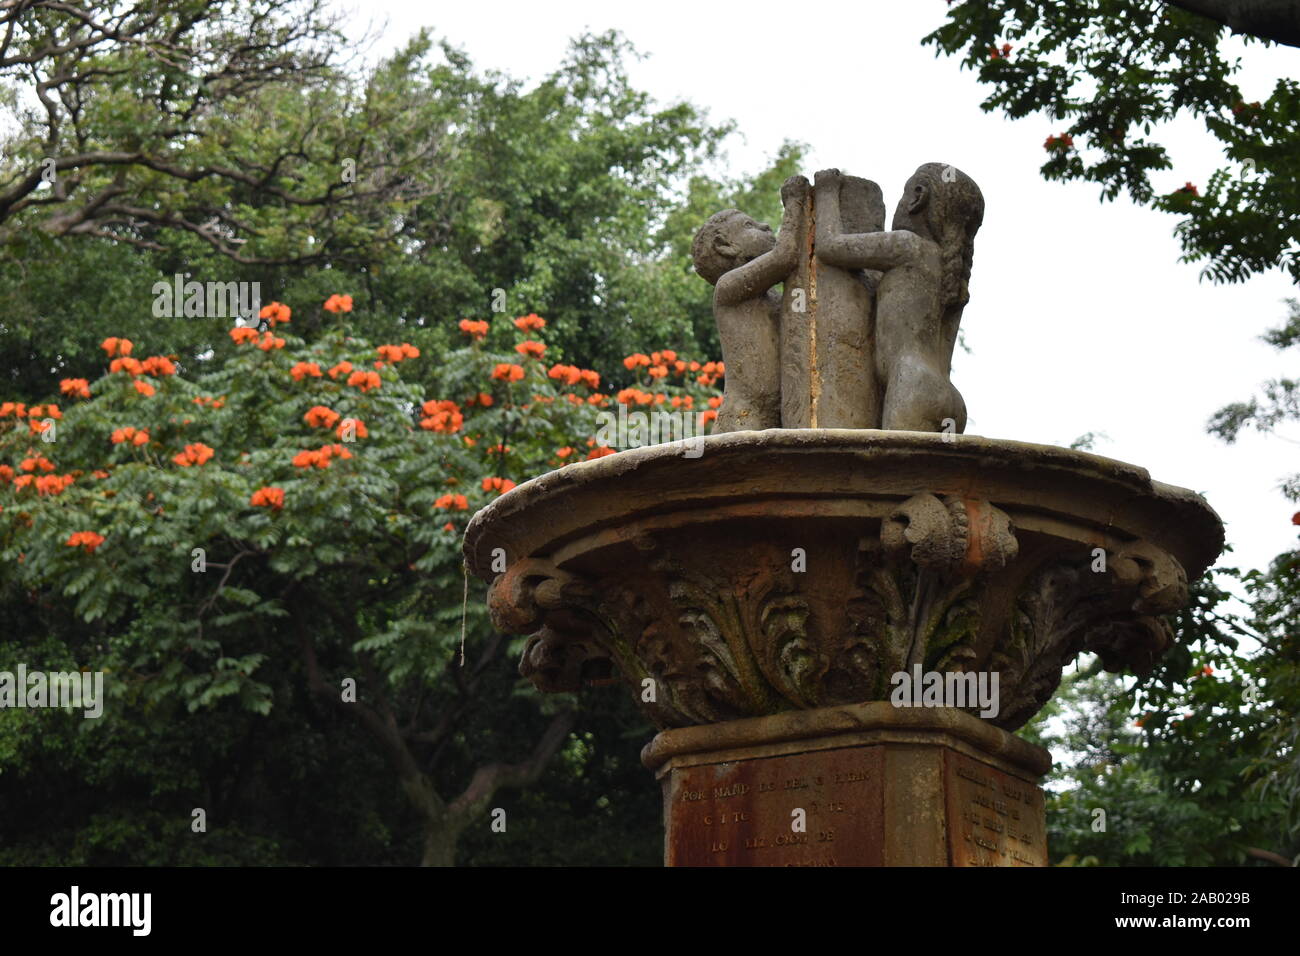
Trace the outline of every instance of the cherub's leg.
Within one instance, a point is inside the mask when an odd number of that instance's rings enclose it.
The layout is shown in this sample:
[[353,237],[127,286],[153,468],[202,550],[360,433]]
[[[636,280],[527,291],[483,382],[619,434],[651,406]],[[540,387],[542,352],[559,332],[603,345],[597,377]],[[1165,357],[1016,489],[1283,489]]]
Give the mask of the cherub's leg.
[[[936,432],[947,431],[963,432],[966,424],[966,410],[963,398],[947,377],[936,370],[931,362],[918,352],[902,352],[888,371],[885,390],[882,427],[886,429]],[[945,420],[951,420],[952,424],[945,428]]]

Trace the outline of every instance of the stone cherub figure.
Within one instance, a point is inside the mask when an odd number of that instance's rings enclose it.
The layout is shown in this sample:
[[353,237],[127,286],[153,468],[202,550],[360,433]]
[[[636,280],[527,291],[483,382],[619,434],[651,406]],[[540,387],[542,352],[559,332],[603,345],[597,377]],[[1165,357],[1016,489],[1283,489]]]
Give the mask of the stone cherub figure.
[[725,368],[724,398],[714,429],[715,433],[781,427],[781,298],[772,288],[789,277],[798,263],[800,243],[806,241],[805,211],[811,187],[805,176],[793,176],[781,187],[784,213],[779,235],[774,237],[771,228],[732,208],[713,215],[698,232],[691,246],[695,272],[715,286],[714,307]]
[[891,231],[856,233],[845,231],[836,197],[843,178],[837,169],[816,174],[816,259],[839,268],[873,270],[882,273],[876,293],[875,364],[883,389],[881,428],[922,431],[964,431],[966,420],[965,402],[949,380],[951,359],[968,290],[974,236],[982,221],[985,202],[976,183],[952,166],[930,162],[919,167],[908,182],[895,212]]

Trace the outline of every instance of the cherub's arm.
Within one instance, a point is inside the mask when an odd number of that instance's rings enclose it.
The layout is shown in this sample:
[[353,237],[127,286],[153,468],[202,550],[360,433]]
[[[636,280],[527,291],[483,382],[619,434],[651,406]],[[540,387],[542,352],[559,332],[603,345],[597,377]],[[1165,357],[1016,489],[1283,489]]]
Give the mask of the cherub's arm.
[[817,173],[817,195],[816,254],[818,259],[830,265],[847,269],[865,269],[883,271],[914,260],[920,254],[924,240],[907,230],[850,234],[843,233],[839,196],[841,177],[837,169]]
[[733,305],[756,298],[789,276],[798,264],[799,244],[803,231],[806,199],[810,184],[805,177],[795,176],[787,180],[782,189],[784,212],[776,244],[772,250],[725,274],[718,280],[715,293],[715,305]]

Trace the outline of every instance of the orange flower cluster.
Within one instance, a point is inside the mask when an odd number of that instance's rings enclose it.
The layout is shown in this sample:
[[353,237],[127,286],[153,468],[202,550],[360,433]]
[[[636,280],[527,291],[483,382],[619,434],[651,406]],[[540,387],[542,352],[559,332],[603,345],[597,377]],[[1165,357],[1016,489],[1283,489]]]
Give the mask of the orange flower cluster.
[[718,411],[710,409],[705,411],[700,414],[699,419],[700,426],[702,427],[716,420],[718,416]]
[[261,308],[258,318],[267,320],[269,328],[273,328],[278,324],[289,324],[291,315],[291,308],[277,300]]
[[491,455],[496,454],[504,455],[510,453],[512,449],[511,446],[504,444],[496,444],[486,449],[487,454]]
[[478,321],[467,319],[462,319],[459,323],[459,327],[462,332],[470,336],[476,341],[480,341],[485,338],[489,330],[489,323],[486,321]]
[[193,399],[193,403],[200,406],[208,406],[214,409],[219,409],[225,406],[225,395],[219,399],[207,396],[198,396]]
[[65,543],[69,547],[83,547],[87,553],[92,553],[102,544],[105,539],[102,535],[92,531],[80,531],[72,534]]
[[350,459],[353,455],[342,445],[337,443],[332,445],[325,445],[317,450],[305,450],[299,453],[293,458],[292,463],[296,468],[309,468],[313,466],[323,470],[329,467],[332,458],[336,457],[342,460]]
[[145,359],[141,366],[144,373],[160,377],[176,374],[176,366],[169,357],[161,356],[152,356]]
[[546,347],[543,343],[531,340],[526,340],[515,345],[515,350],[522,355],[539,359],[545,354]]
[[317,405],[304,414],[303,419],[310,427],[322,427],[329,428],[334,426],[341,416],[336,412],[326,407]]
[[722,396],[713,396],[708,399],[707,404],[710,409],[718,409],[722,403]]
[[34,485],[39,495],[56,495],[60,493],[73,483],[76,478],[71,474],[64,475],[43,475],[35,478]]
[[105,338],[100,347],[106,351],[108,357],[112,357],[116,355],[125,356],[129,356],[133,348],[133,343],[128,339],[115,337]]
[[1000,49],[994,45],[989,48],[991,59],[1006,59],[1013,48],[1010,43],[1004,43]]
[[433,400],[423,403],[422,410],[425,416],[419,424],[422,429],[443,433],[451,434],[459,431],[463,424],[463,415],[456,403],[450,400]]
[[20,470],[27,472],[34,472],[38,470],[46,472],[51,472],[55,470],[54,464],[41,455],[35,455],[22,460],[19,466]]
[[494,403],[493,396],[485,392],[481,392],[466,400],[465,404],[472,406],[477,405],[484,407],[491,407]]
[[434,504],[434,508],[442,510],[459,510],[463,511],[468,509],[468,501],[466,496],[462,494],[447,494],[438,498]]
[[132,376],[137,376],[143,373],[144,370],[142,362],[130,357],[119,357],[112,360],[109,367],[110,373],[116,373],[122,371],[126,372]]
[[568,457],[574,453],[574,449],[572,447],[566,446],[556,450],[556,457],[562,460]]
[[242,327],[238,326],[229,330],[229,334],[235,344],[240,345],[257,340],[259,336],[258,330],[251,327]]
[[5,402],[0,405],[0,417],[6,417],[11,414],[19,418],[26,417],[27,413],[27,407],[25,403]]
[[303,378],[308,376],[318,378],[322,377],[322,372],[318,364],[314,362],[299,361],[291,368],[290,373],[292,377],[296,382],[300,382]]
[[269,331],[262,334],[261,340],[257,343],[257,347],[263,351],[268,351],[274,349],[282,349],[285,345],[285,339],[275,336]]
[[512,480],[494,476],[483,478],[482,487],[484,491],[497,490],[499,494],[503,494],[517,486]]
[[609,455],[616,454],[615,449],[601,445],[593,447],[586,457],[586,460],[595,460]]
[[693,396],[674,396],[671,400],[671,404],[673,408],[685,407],[687,409],[693,409],[694,400]]
[[396,364],[408,358],[417,358],[421,355],[419,349],[406,342],[399,345],[382,345],[377,348],[377,353],[381,359]]
[[324,304],[323,308],[331,313],[350,312],[353,308],[353,298],[349,295],[342,295],[334,294],[329,297]]
[[534,313],[530,313],[529,315],[514,319],[514,324],[520,331],[539,331],[545,327],[546,321],[542,318]]
[[153,385],[145,381],[137,379],[132,383],[137,392],[146,397],[150,397],[154,395],[156,391]]
[[620,390],[616,397],[618,404],[627,405],[638,404],[636,405],[663,404],[669,397],[664,393],[649,393],[633,387]]
[[549,369],[548,376],[554,379],[561,380],[567,385],[575,385],[580,382],[593,389],[598,388],[600,384],[600,375],[594,371],[581,369],[575,366],[558,364]]
[[524,376],[524,371],[522,367],[518,365],[509,363],[500,363],[495,366],[491,376],[492,379],[510,382],[521,380]]
[[145,429],[137,429],[130,426],[116,429],[112,432],[111,441],[114,445],[129,442],[137,446],[146,445],[150,440],[149,432]]
[[710,361],[705,363],[700,370],[702,374],[698,376],[697,380],[701,385],[710,386],[716,383],[718,379],[724,376],[725,372],[724,363],[720,361],[714,362]]
[[90,398],[91,394],[89,388],[89,384],[86,379],[78,378],[68,378],[60,381],[60,390],[62,394],[82,398]]
[[353,439],[369,438],[369,434],[368,430],[363,420],[356,418],[344,418],[335,431],[336,436],[342,441],[351,425]]
[[173,462],[182,467],[198,466],[207,462],[214,454],[214,449],[202,443],[186,444],[183,452],[172,457]]
[[351,373],[347,380],[347,385],[357,387],[363,392],[367,392],[371,390],[380,388],[382,381],[378,373],[373,371],[367,371],[363,372],[358,370]]
[[250,505],[257,506],[271,507],[279,511],[284,505],[285,496],[282,488],[271,486],[267,486],[255,491],[250,499]]
[[1067,149],[1073,147],[1073,137],[1069,134],[1062,134],[1058,136],[1049,135],[1044,144],[1044,148],[1049,151],[1057,149]]
[[13,481],[15,473],[13,467],[6,465],[0,465],[0,484],[7,484]]
[[329,369],[327,374],[333,379],[337,380],[341,376],[349,375],[353,370],[353,366],[348,360],[343,360],[336,365]]

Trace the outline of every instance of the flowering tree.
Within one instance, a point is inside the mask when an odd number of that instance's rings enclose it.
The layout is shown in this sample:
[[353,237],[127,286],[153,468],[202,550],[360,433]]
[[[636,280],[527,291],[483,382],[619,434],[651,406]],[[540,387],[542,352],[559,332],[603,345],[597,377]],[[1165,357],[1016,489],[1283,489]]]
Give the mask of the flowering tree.
[[[436,395],[408,380],[410,366],[430,361],[409,343],[370,344],[335,331],[307,345],[289,333],[291,310],[276,302],[262,309],[262,328],[236,327],[214,355],[188,369],[171,356],[144,355],[131,340],[111,337],[102,342],[108,369],[98,380],[63,379],[60,402],[0,404],[0,602],[24,630],[0,645],[5,657],[108,672],[106,716],[179,704],[198,714],[234,707],[266,716],[279,702],[277,688],[295,680],[323,705],[345,714],[378,745],[423,823],[423,862],[450,864],[458,834],[485,815],[497,790],[533,782],[566,739],[574,714],[562,708],[516,762],[483,762],[466,781],[443,779],[438,756],[473,708],[477,684],[507,649],[507,640],[490,632],[480,600],[468,599],[460,555],[461,532],[471,511],[541,471],[614,452],[595,443],[598,414],[617,402],[698,410],[704,421],[716,416],[721,363],[695,363],[669,350],[625,359],[639,384],[612,397],[603,393],[598,372],[551,360],[540,316],[458,323],[466,344],[417,377],[438,383]],[[324,305],[332,313],[350,312],[351,298],[333,295]]]

